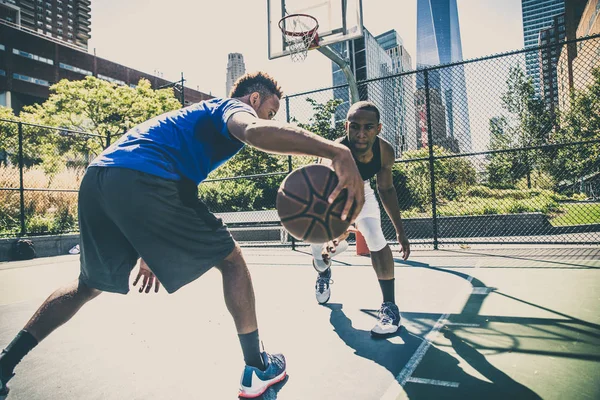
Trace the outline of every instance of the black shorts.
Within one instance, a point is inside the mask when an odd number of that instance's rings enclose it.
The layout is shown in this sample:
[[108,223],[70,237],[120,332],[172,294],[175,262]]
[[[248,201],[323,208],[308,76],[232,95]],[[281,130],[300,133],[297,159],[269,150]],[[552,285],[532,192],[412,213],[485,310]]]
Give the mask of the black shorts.
[[143,258],[167,291],[172,293],[199,277],[212,267],[218,264],[234,250],[235,243],[230,233],[220,219],[211,214],[197,198],[197,186],[189,180],[174,181],[133,170],[110,167],[89,167],[84,176],[79,191],[79,223],[81,239],[81,265],[80,280],[90,287],[105,291],[126,294],[129,290],[129,276],[139,257]]

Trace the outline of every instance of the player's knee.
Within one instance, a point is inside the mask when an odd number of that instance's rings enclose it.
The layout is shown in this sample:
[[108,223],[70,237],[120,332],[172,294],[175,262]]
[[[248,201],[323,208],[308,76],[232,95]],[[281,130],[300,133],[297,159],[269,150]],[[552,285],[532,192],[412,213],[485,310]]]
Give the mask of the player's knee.
[[364,237],[370,252],[377,252],[383,250],[387,245],[387,241],[383,233],[380,220],[376,218],[365,218],[360,220],[357,224],[358,229]]
[[102,293],[102,291],[91,287],[85,283],[80,279],[78,279],[77,282],[77,295],[81,297],[86,300],[90,300],[96,297]]
[[240,246],[239,246],[236,241],[235,246],[229,255],[220,263],[214,266],[223,273],[231,270],[245,266],[245,262],[243,256]]

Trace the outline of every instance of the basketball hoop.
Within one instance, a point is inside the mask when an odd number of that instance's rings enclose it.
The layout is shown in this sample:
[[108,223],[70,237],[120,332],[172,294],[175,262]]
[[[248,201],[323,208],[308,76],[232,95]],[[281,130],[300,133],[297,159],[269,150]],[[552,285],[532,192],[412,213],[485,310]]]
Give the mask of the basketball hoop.
[[319,25],[317,19],[311,15],[303,14],[292,14],[282,18],[278,23],[287,44],[287,48],[290,53],[291,58],[293,62],[297,62],[302,61],[306,58],[308,50],[318,46],[319,39],[317,32]]

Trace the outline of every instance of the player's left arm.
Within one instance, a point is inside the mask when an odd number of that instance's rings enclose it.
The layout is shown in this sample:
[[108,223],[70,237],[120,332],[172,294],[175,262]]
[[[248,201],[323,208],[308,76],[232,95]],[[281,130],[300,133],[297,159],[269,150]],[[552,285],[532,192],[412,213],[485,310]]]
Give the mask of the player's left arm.
[[380,138],[381,153],[382,163],[382,167],[376,177],[377,185],[377,189],[381,200],[385,210],[392,222],[396,231],[398,240],[402,248],[403,259],[407,259],[410,253],[410,245],[403,228],[399,204],[395,187],[393,181],[392,169],[395,159],[393,147],[386,141]]

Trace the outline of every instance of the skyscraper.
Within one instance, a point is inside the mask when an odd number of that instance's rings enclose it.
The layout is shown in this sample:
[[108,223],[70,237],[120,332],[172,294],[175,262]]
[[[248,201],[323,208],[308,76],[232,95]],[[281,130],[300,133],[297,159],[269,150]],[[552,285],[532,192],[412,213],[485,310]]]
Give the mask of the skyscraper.
[[[540,80],[540,92],[545,102],[549,108],[553,110],[558,103],[557,64],[558,57],[562,46],[553,46],[540,49],[539,54]],[[565,40],[566,34],[565,13],[553,17],[553,23],[550,27],[539,30],[539,45],[542,46],[546,45],[557,44]]]
[[[391,55],[386,51],[375,37],[365,28],[364,37],[332,45],[345,58],[350,59],[350,67],[358,83],[360,100],[369,100],[376,104],[380,111],[383,127],[381,136],[392,144],[397,156],[401,153],[403,144],[407,141],[403,140],[402,114],[403,110],[401,97],[402,91],[397,78],[383,79],[360,85],[361,81],[389,76],[394,73],[394,62]],[[335,116],[336,120],[344,120],[350,105],[348,88],[334,88],[334,97],[345,102],[337,108]],[[346,77],[338,65],[332,62],[333,86],[347,85]],[[397,48],[401,41],[399,37],[392,37],[390,48]],[[401,57],[396,59],[396,65],[400,66]],[[406,54],[403,60],[410,59],[410,55]],[[395,31],[391,31],[391,36],[396,35]],[[392,45],[396,40],[396,46]]]
[[226,79],[226,96],[229,96],[232,87],[236,80],[240,77],[246,73],[243,55],[240,53],[230,53],[228,56],[227,70]]
[[[551,27],[555,21],[554,17],[565,12],[565,0],[522,0],[522,14],[523,20],[524,42],[525,48],[539,46],[539,35],[541,30]],[[527,75],[533,79],[534,86],[537,94],[542,99],[540,71],[540,58],[538,52],[528,52],[526,55],[526,69]]]
[[87,50],[91,30],[90,25],[91,0],[1,0],[0,5],[0,19],[21,27],[49,37],[61,40]]
[[[463,65],[454,66],[430,71],[429,76],[429,97],[434,107],[429,111],[445,114],[432,116],[432,127],[435,144],[441,145],[452,151],[470,152],[472,147],[471,142],[468,102],[464,69]],[[417,0],[417,70],[437,65],[459,62],[463,60],[457,4],[456,0]],[[425,85],[424,79],[420,76],[417,80],[417,138],[421,148],[424,144],[422,127],[427,124],[422,118],[427,115],[419,109],[424,107]],[[433,121],[438,121],[434,126]]]
[[[416,139],[413,133],[415,132],[413,113],[414,102],[413,98],[415,90],[415,74],[409,74],[396,77],[393,82],[397,102],[395,106],[400,112],[393,113],[400,119],[396,122],[400,129],[400,153],[409,150],[417,148]],[[392,74],[399,74],[413,70],[412,63],[412,58],[404,46],[403,41],[399,34],[393,29],[375,37],[377,41],[390,57],[392,64]]]

